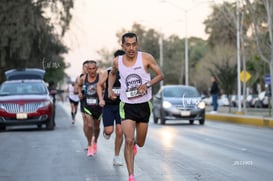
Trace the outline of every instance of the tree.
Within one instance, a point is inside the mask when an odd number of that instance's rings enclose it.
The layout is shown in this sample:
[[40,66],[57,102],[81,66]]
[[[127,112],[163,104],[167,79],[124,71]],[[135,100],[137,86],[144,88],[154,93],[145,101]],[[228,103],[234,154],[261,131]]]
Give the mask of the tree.
[[[8,69],[15,68],[33,67],[50,69],[46,71],[47,75],[51,70],[61,75],[64,75],[64,70],[67,66],[64,61],[62,54],[67,52],[67,48],[62,44],[61,37],[68,28],[69,23],[71,19],[71,15],[69,10],[73,7],[73,0],[57,0],[53,1],[49,0],[38,0],[34,1],[30,0],[2,0],[0,3],[0,60],[0,66],[2,74],[0,77],[0,81],[3,80],[3,72]],[[59,80],[60,76],[53,79]],[[61,30],[60,31],[59,35],[57,29]],[[50,18],[48,14],[52,15]],[[55,73],[54,76],[58,74]]]
[[207,92],[210,87],[210,83],[209,79],[211,75],[215,75],[217,77],[221,91],[222,95],[223,94],[231,95],[235,89],[236,87],[237,74],[236,69],[237,69],[236,58],[236,51],[234,47],[232,46],[224,45],[220,45],[210,50],[206,55],[200,62],[197,69],[196,68],[196,72],[202,72],[202,75],[198,74],[195,76],[195,80],[201,84],[198,86],[202,86],[202,92]]
[[196,78],[196,72],[205,73],[202,71],[200,72],[199,65],[202,60],[202,58],[210,51],[207,41],[204,40],[199,38],[192,37],[190,38],[189,39],[189,70],[190,84],[196,86],[200,91],[202,87],[202,82],[200,82],[196,81],[195,76]]
[[[164,51],[163,58],[164,60],[162,70],[164,73],[164,84],[183,84],[184,79],[185,65],[184,61],[185,54],[184,49],[185,51],[185,39],[181,39],[176,35],[172,35],[166,38],[163,38],[163,53]],[[159,42],[160,36],[165,37],[155,30],[151,28],[147,28],[142,25],[138,23],[133,23],[131,30],[122,29],[116,33],[119,45],[120,43],[121,45],[120,38],[125,32],[131,31],[137,34],[140,47],[139,49],[147,52],[151,53],[160,65],[159,59],[160,59],[159,55],[160,53]],[[189,39],[190,45],[189,50],[190,50],[189,54],[190,64],[190,71],[194,74],[197,65],[201,59],[207,52],[207,42],[199,38],[190,37]],[[98,52],[105,59],[110,56],[105,55],[106,50],[102,50]],[[195,80],[191,79],[194,84],[198,85]],[[152,90],[156,91],[159,87],[159,86]]]
[[[252,88],[253,86],[253,92],[255,93],[259,93],[256,89],[256,85],[258,84],[262,86],[263,88],[264,82],[264,75],[268,73],[269,73],[269,67],[265,65],[267,64],[266,62],[262,60],[257,50],[257,45],[255,41],[255,37],[253,33],[254,32],[253,27],[253,20],[252,16],[253,16],[250,12],[248,6],[244,5],[241,9],[243,15],[241,19],[242,33],[241,32],[242,46],[241,48],[242,52],[242,58],[246,57],[247,60],[246,65],[246,70],[247,70],[251,73],[252,77],[248,82],[248,83]],[[254,7],[256,19],[260,19],[256,21],[259,21],[258,25],[260,30],[258,35],[259,37],[263,37],[260,42],[260,46],[262,50],[266,55],[268,51],[267,45],[268,47],[268,41],[264,41],[268,32],[264,26],[266,21],[266,11],[262,1],[255,1],[257,2],[253,2],[252,6]]]
[[213,8],[212,14],[204,21],[205,27],[205,31],[208,35],[209,33],[208,43],[211,47],[218,46],[218,44],[223,44],[236,45],[236,23],[235,8],[234,4],[233,4],[225,2],[224,3],[219,5],[215,5],[211,8]]
[[184,63],[184,54],[185,53],[180,50],[184,50],[184,41],[180,39],[177,35],[172,35],[164,41],[163,45],[166,45],[163,47],[164,51],[164,65],[163,69],[164,75],[164,80],[165,84],[182,84],[184,79],[184,72],[185,68]]
[[[223,44],[233,46],[235,47],[237,39],[238,31],[240,35],[238,38],[240,38],[240,52],[236,52],[240,54],[240,62],[243,66],[243,70],[250,71],[252,75],[252,79],[246,83],[243,83],[243,90],[244,96],[246,93],[246,84],[254,88],[257,83],[260,84],[263,79],[265,71],[260,71],[263,63],[257,54],[256,47],[257,47],[253,42],[253,37],[250,35],[253,31],[252,27],[253,23],[250,12],[246,6],[238,6],[238,17],[237,14],[237,3],[229,3],[225,2],[225,3],[218,5],[213,6],[213,12],[204,23],[205,23],[206,27],[206,32],[211,34],[209,36],[208,42],[211,47],[215,47],[215,45]],[[253,4],[256,13],[255,17],[259,19],[259,23],[258,25],[261,29],[260,36],[265,37],[266,34],[264,30],[265,20],[265,11],[260,0]],[[261,50],[265,50],[267,53],[266,44],[262,42],[261,46]],[[238,30],[236,25],[238,19],[240,23],[240,26]],[[237,89],[241,90],[241,86]]]
[[[255,8],[254,10],[255,5],[260,5],[258,4],[262,2],[260,1],[256,1],[253,3],[250,2],[250,0],[245,0],[247,4],[248,8],[253,19],[253,23],[254,37],[256,42],[257,48],[257,50],[261,59],[269,65],[271,81],[272,83],[273,77],[273,4],[272,0],[263,0],[263,5],[266,11],[266,17],[264,17],[260,18],[256,13]],[[273,105],[273,96],[271,96],[271,105]],[[273,106],[271,106],[271,115],[273,115]],[[273,85],[271,82],[271,90],[273,90]]]

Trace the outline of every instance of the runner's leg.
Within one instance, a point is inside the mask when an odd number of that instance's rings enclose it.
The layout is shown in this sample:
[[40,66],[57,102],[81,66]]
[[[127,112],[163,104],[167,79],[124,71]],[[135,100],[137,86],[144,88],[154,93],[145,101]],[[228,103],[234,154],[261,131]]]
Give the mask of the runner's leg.
[[124,154],[125,159],[127,167],[127,168],[129,175],[134,175],[134,157],[133,153],[134,139],[135,126],[136,127],[135,121],[127,119],[122,121],[122,129],[125,137],[125,141]]
[[92,120],[94,121],[94,130],[95,142],[96,144],[100,133],[100,120],[96,119]]
[[136,123],[136,143],[139,147],[143,147],[145,143],[146,138],[148,129],[148,123],[144,122],[140,122]]
[[121,124],[116,124],[115,135],[116,133],[115,142],[115,149],[114,147],[115,151],[115,156],[119,156],[120,150],[122,145],[123,139],[123,133]]
[[94,121],[92,117],[93,116],[91,116],[87,114],[85,114],[86,119],[85,121],[85,125],[84,125],[86,133],[87,138],[88,146],[91,146],[91,144],[93,133],[93,129]]

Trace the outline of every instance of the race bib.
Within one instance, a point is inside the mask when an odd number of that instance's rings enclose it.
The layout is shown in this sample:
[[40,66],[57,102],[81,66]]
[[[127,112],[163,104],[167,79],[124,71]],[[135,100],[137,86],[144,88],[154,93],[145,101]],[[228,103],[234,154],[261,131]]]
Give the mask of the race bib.
[[112,89],[114,93],[118,96],[120,95],[120,88],[113,87],[115,88]]
[[97,99],[95,98],[87,98],[86,101],[87,105],[97,105]]
[[143,95],[146,93],[141,93],[136,89],[138,88],[133,88],[126,90],[126,95],[128,99],[135,98]]

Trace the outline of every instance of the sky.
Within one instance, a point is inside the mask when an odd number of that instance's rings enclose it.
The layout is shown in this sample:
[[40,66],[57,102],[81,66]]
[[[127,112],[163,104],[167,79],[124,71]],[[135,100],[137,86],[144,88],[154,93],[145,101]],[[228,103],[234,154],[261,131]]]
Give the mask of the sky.
[[194,36],[206,39],[207,35],[205,35],[203,22],[211,12],[211,6],[214,1],[204,0],[76,0],[72,11],[73,17],[70,25],[70,29],[65,35],[64,42],[69,48],[69,53],[65,55],[65,61],[70,63],[72,66],[65,71],[69,76],[74,77],[80,74],[81,72],[82,61],[89,59],[100,59],[100,57],[97,53],[98,50],[105,48],[109,50],[119,49],[120,47],[116,33],[122,29],[130,29],[135,22],[142,24],[144,27],[151,28],[163,33],[165,37],[175,34],[182,38]]

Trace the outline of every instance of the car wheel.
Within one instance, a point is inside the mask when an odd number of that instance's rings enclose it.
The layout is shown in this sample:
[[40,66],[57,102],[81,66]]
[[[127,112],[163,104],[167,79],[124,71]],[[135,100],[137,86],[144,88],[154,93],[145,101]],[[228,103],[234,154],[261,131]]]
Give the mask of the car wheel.
[[55,126],[54,123],[54,119],[51,118],[51,120],[50,118],[46,124],[46,129],[49,130],[53,130]]
[[5,131],[6,129],[6,125],[0,125],[0,131]]
[[199,119],[199,124],[202,125],[204,125],[205,121],[205,119],[201,119],[200,121]]
[[189,123],[192,124],[194,123],[194,120],[189,120]]

